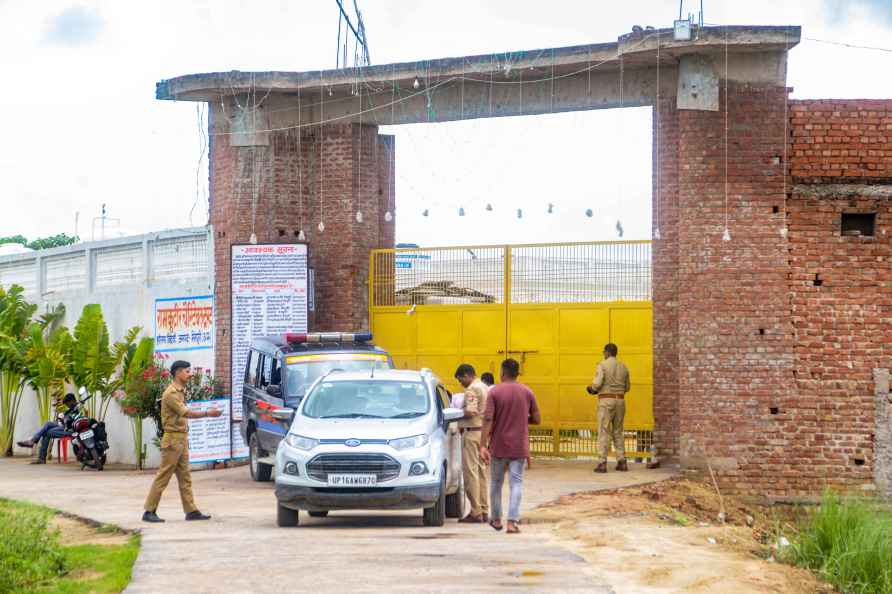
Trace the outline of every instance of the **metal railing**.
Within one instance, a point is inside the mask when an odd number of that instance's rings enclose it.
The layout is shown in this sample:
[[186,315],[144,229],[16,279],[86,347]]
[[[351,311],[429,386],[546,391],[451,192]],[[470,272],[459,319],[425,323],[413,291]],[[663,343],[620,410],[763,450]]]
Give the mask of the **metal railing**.
[[372,251],[369,275],[369,299],[371,307],[440,304],[511,303],[567,303],[633,301],[649,301],[651,297],[651,245],[649,241],[617,241],[611,242],[568,243],[502,246],[474,246],[462,247],[381,249]]
[[212,269],[212,248],[210,234],[205,227],[166,231],[145,235],[95,242],[80,243],[69,246],[0,257],[0,286],[8,287],[14,284],[22,286],[31,297],[58,293],[114,289],[126,286],[148,286],[207,277]]

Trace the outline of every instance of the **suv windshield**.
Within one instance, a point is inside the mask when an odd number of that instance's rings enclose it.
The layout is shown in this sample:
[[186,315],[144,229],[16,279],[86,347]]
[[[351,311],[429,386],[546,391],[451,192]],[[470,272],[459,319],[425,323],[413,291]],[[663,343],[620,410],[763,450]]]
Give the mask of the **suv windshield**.
[[376,381],[323,381],[308,396],[302,411],[302,415],[313,418],[414,418],[426,415],[431,405],[426,386],[420,382]]
[[287,375],[287,393],[289,397],[302,397],[312,384],[320,377],[336,369],[353,372],[390,369],[386,356],[381,355],[351,354],[347,353],[335,355],[295,355],[287,357],[288,368]]

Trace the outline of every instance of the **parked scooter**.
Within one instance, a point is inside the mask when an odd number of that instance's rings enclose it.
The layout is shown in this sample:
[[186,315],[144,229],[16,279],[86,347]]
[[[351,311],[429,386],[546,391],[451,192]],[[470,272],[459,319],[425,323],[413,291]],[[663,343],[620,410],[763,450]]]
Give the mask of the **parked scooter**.
[[107,435],[104,422],[98,421],[85,415],[82,407],[92,396],[82,387],[78,393],[83,397],[78,402],[78,410],[72,424],[72,447],[77,460],[82,464],[82,470],[87,467],[94,468],[99,471],[103,470],[106,460],[106,452],[109,448]]

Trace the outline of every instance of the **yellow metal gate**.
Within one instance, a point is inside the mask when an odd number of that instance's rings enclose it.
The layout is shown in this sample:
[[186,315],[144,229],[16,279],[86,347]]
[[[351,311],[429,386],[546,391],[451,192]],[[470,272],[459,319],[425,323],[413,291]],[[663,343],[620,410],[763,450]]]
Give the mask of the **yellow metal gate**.
[[521,362],[522,381],[534,390],[543,415],[543,425],[530,430],[532,451],[541,455],[577,456],[594,454],[596,435],[596,399],[584,392],[607,341],[618,344],[621,358],[629,367],[633,385],[627,399],[627,450],[645,456],[652,442],[652,324],[650,242],[600,242],[564,244],[373,250],[370,265],[370,324],[376,343],[390,351],[398,368],[431,368],[452,391],[460,388],[452,376],[459,363],[471,363],[479,372],[490,371],[498,378],[499,363],[509,355]]

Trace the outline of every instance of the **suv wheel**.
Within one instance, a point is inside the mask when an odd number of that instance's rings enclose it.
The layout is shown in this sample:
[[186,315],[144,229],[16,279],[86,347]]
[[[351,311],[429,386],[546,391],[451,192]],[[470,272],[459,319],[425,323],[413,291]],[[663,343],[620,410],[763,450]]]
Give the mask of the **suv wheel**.
[[446,488],[445,466],[442,470],[439,492],[439,496],[436,503],[431,507],[423,509],[423,522],[424,526],[437,527],[443,526],[445,522],[446,500],[446,496],[445,492]]
[[445,497],[445,515],[449,518],[462,518],[465,498],[465,489],[464,482],[462,477],[458,488],[456,492]]
[[291,509],[278,504],[277,507],[277,525],[280,527],[295,527],[299,525],[299,511]]
[[249,438],[249,463],[250,473],[253,480],[259,482],[267,482],[271,480],[272,468],[271,466],[259,462],[259,458],[262,457],[263,452],[260,448],[256,432],[252,432]]

